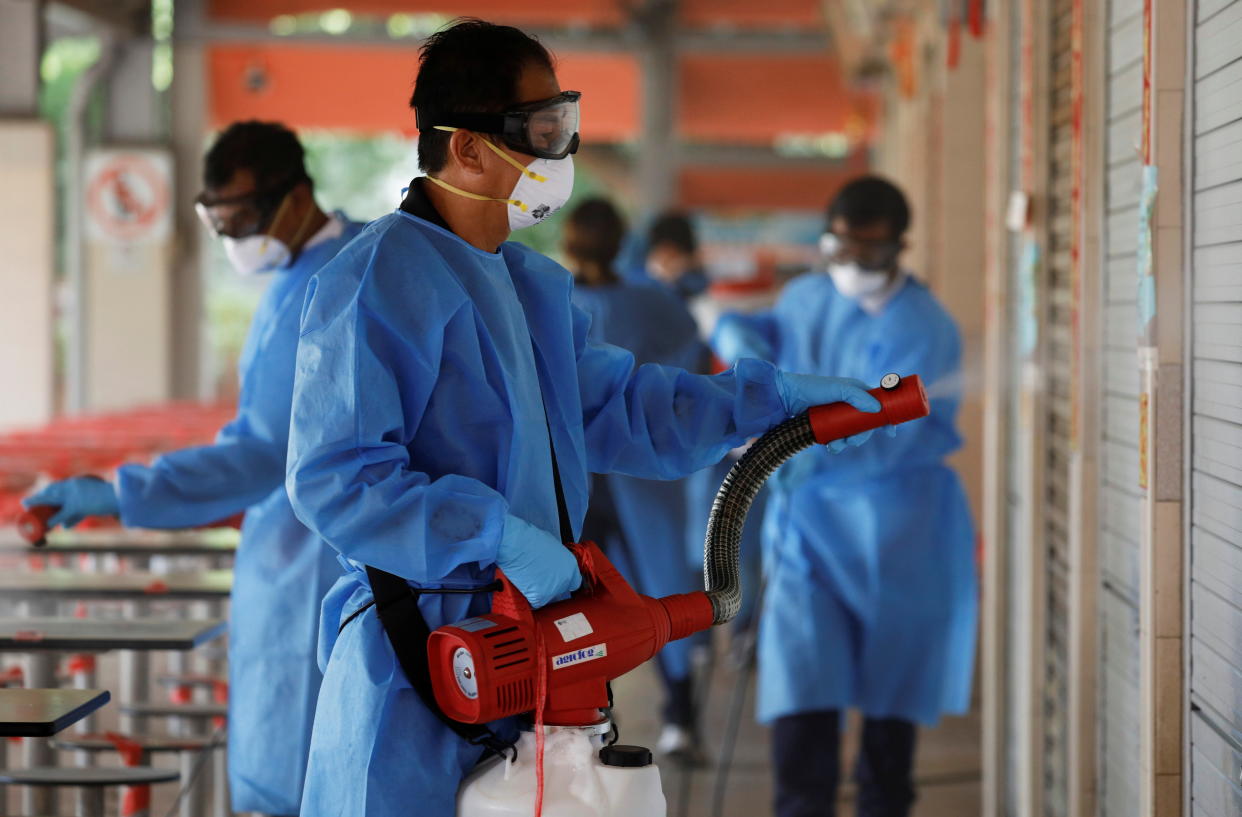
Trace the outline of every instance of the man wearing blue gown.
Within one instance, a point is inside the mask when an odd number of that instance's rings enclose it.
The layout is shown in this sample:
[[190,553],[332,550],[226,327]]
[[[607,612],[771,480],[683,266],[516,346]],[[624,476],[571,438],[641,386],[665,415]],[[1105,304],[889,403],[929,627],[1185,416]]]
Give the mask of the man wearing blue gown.
[[240,394],[237,414],[212,444],[166,453],[150,466],[131,464],[120,467],[115,484],[86,476],[54,483],[25,502],[61,506],[51,523],[72,526],[87,515],[117,515],[127,527],[179,528],[203,525],[246,511],[234,572],[229,633],[229,682],[228,772],[233,810],[298,815],[315,704],[322,677],[315,660],[321,600],[341,572],[333,551],[295,517],[284,484],[290,410],[302,303],[310,277],[362,228],[339,214],[326,214],[316,205],[298,137],[278,123],[237,122],[221,134],[204,159],[204,191],[196,202],[201,219],[224,244],[225,254],[240,275],[267,274],[272,279],[256,312],[239,363]]
[[777,817],[834,817],[838,777],[841,710],[856,706],[865,717],[856,775],[860,817],[905,817],[915,797],[912,774],[917,724],[934,724],[942,714],[964,713],[969,704],[977,609],[972,520],[962,484],[944,460],[962,444],[954,423],[961,395],[961,344],[955,322],[929,291],[898,265],[910,216],[903,193],[884,179],[865,177],[848,184],[831,203],[821,245],[828,269],[790,282],[770,312],[722,317],[712,341],[725,361],[757,356],[794,371],[839,373],[875,383],[887,372],[922,375],[931,400],[931,416],[902,426],[902,433],[832,457],[818,449],[800,453],[777,473],[764,525],[767,591],[760,621],[758,715],[772,725]]
[[[582,577],[563,541],[581,534],[590,472],[673,479],[718,460],[732,447],[815,403],[844,400],[871,412],[879,406],[855,381],[784,374],[767,362],[747,361],[714,378],[654,364],[636,369],[630,352],[588,341],[589,317],[571,304],[572,276],[553,261],[507,239],[511,231],[540,222],[569,199],[578,137],[578,92],[561,90],[548,51],[520,30],[469,19],[432,35],[424,45],[412,102],[420,131],[419,161],[427,177],[414,180],[399,210],[374,222],[313,280],[305,307],[295,383],[287,483],[298,516],[341,553],[347,572],[324,600],[321,646],[325,675],[315,721],[302,815],[452,817],[459,783],[485,751],[439,720],[404,673],[378,615],[370,577],[394,576],[416,592],[421,616],[431,630],[489,609],[488,586],[498,566],[536,608],[578,588]],[[492,725],[501,736],[514,731],[512,723]]]

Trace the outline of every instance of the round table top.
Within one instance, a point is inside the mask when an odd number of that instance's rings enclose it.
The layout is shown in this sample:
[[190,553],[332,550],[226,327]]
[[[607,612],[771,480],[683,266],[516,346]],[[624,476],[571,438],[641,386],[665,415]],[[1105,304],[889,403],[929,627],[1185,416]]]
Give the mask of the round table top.
[[85,786],[89,787],[152,784],[178,781],[180,774],[178,770],[145,767],[36,767],[34,768],[0,770],[0,783],[43,786]]

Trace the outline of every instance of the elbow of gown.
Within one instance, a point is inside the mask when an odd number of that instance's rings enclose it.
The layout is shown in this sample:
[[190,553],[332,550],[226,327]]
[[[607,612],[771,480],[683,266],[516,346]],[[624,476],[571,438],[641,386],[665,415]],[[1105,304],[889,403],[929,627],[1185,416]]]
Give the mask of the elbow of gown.
[[375,452],[376,461],[370,461],[357,449],[317,453],[291,460],[285,484],[297,517],[345,557],[419,583],[433,583],[444,579],[460,567],[473,566],[481,570],[494,563],[508,510],[504,497],[474,478],[449,474],[432,481],[426,474],[406,469],[403,456],[390,459],[385,446]]

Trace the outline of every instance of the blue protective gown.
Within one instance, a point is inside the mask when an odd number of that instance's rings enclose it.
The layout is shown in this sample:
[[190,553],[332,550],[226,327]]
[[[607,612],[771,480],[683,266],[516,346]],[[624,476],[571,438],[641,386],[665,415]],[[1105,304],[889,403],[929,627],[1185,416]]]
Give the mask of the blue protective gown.
[[[453,817],[457,785],[481,754],[433,717],[401,672],[372,606],[342,627],[344,619],[373,599],[360,564],[371,564],[422,586],[478,587],[492,578],[499,539],[508,519],[515,517],[557,535],[558,517],[548,441],[550,427],[574,535],[579,535],[587,504],[588,472],[616,471],[649,478],[677,478],[719,460],[729,448],[785,418],[773,366],[750,360],[714,378],[649,364],[636,370],[630,352],[588,341],[589,317],[570,303],[572,280],[564,268],[520,245],[506,242],[498,253],[482,252],[442,228],[400,211],[375,221],[317,276],[307,303],[298,355],[287,484],[298,516],[337,549],[352,568],[325,598],[320,653],[326,668],[314,730],[302,815],[409,815]],[[421,609],[431,629],[489,609],[488,595],[422,595]]]
[[[689,519],[688,480],[656,481],[610,473],[599,477],[610,497],[621,530],[619,540],[602,542],[611,560],[640,593],[657,598],[702,588],[702,548],[696,569],[688,564],[679,546],[688,527],[697,521],[701,531],[706,527],[706,511],[695,520]],[[633,354],[636,365],[655,363],[704,372],[711,352],[699,337],[697,325],[682,301],[668,288],[653,281],[590,287],[579,284],[573,289],[572,302],[592,318],[588,340],[620,346]],[[659,655],[666,675],[673,679],[689,678],[692,639],[683,639],[667,644]],[[588,529],[583,532],[588,538],[601,534]]]
[[923,284],[909,278],[878,315],[867,314],[856,302],[839,294],[826,274],[809,274],[790,283],[771,312],[734,318],[760,332],[772,344],[778,366],[791,371],[853,377],[875,384],[887,372],[922,375],[931,397],[932,416],[900,426],[894,438],[878,435],[867,445],[834,455],[819,447],[802,453],[778,472],[764,523],[765,560],[768,582],[760,628],[758,715],[764,721],[801,712],[855,707],[872,717],[896,717],[931,725],[942,715],[967,711],[975,644],[977,597],[973,525],[964,488],[944,459],[962,444],[954,425],[960,399],[960,338],[954,322]]
[[207,524],[246,510],[234,572],[229,633],[230,715],[228,733],[228,768],[233,810],[289,815],[298,813],[321,674],[315,660],[319,613],[323,597],[342,572],[331,549],[296,519],[283,485],[299,325],[305,290],[314,273],[362,229],[360,224],[344,222],[343,234],[304,250],[289,267],[276,271],[253,319],[239,364],[241,389],[237,416],[221,430],[214,444],[170,452],[150,466],[127,465],[119,469],[117,486],[122,520],[127,527],[176,528]]

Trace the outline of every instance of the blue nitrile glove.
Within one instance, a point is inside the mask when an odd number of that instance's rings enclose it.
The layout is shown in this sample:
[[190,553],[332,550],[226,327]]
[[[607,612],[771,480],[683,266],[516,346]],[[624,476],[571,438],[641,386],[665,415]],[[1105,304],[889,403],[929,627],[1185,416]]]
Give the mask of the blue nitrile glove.
[[59,510],[49,519],[46,527],[50,529],[58,525],[71,529],[88,516],[119,516],[120,511],[117,494],[111,483],[97,477],[85,476],[72,478],[51,483],[35,494],[25,498],[22,504],[28,508],[35,506],[58,506]]
[[[867,385],[857,379],[795,374],[781,371],[777,373],[777,387],[784,406],[791,417],[815,406],[838,402],[845,402],[862,412],[875,413],[881,410],[880,402],[869,393]],[[830,441],[826,446],[832,453],[839,453],[848,447],[861,445],[869,439],[874,430],[870,430],[839,440]],[[896,431],[890,426],[886,426],[887,432],[891,437]]]
[[771,361],[773,356],[773,350],[770,343],[758,332],[736,316],[724,315],[717,323],[712,335],[710,345],[718,357],[728,365],[732,365],[742,358],[754,358]]
[[498,566],[526,598],[532,607],[537,609],[578,588],[582,580],[577,560],[567,547],[549,533],[510,514],[506,519],[496,558]]

